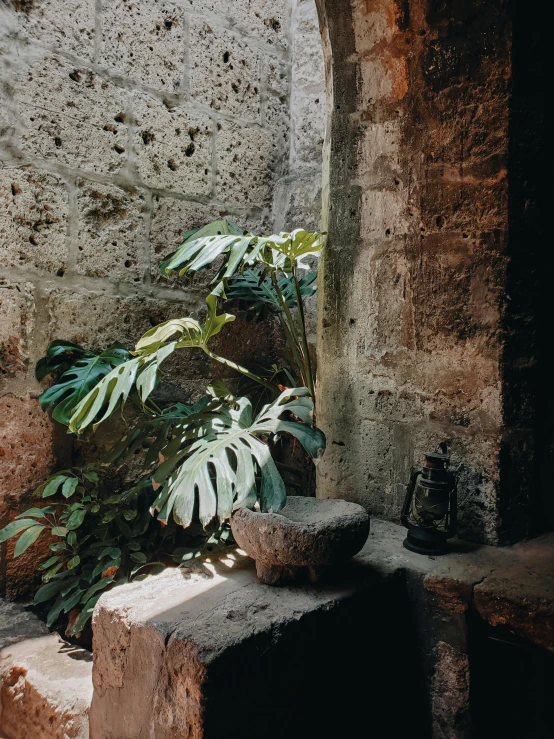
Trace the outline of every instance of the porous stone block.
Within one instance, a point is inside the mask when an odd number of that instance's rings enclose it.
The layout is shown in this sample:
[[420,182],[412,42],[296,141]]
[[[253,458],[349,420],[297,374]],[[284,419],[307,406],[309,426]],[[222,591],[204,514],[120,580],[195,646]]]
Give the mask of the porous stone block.
[[38,3],[23,1],[14,3],[19,12],[19,21],[23,30],[33,39],[44,45],[53,46],[58,49],[75,54],[80,57],[87,59],[91,58],[94,52],[95,12],[95,0],[43,0]]
[[50,473],[54,460],[53,425],[47,414],[41,410],[37,400],[29,397],[16,397],[5,394],[0,400],[0,415],[2,422],[0,433],[0,513],[5,512],[5,496],[18,496],[44,480]]
[[[225,216],[229,217],[226,211],[218,206],[180,200],[168,197],[154,196],[150,230],[152,279],[163,284],[183,287],[183,282],[177,276],[165,277],[159,272],[159,264],[182,243],[183,234],[190,229],[201,227],[210,222]],[[208,269],[197,274],[188,284],[196,288],[204,288],[213,276]]]
[[92,697],[92,655],[84,649],[80,649],[62,641],[58,635],[37,635],[6,647],[0,653],[0,694],[1,698],[0,719],[0,729],[13,739],[89,739],[88,713]]
[[158,100],[144,94],[136,93],[134,97],[134,114],[136,125],[134,144],[137,155],[137,166],[140,179],[147,185],[154,188],[171,190],[188,195],[209,195],[212,190],[212,122],[209,116],[191,111],[188,107],[171,109]]
[[78,182],[79,191],[77,199],[78,211],[78,245],[77,272],[86,275],[133,282],[140,282],[144,274],[146,266],[143,254],[145,246],[145,195],[136,191],[126,191],[119,188],[82,180]]
[[30,611],[18,604],[0,598],[0,650],[27,639],[39,637],[49,633],[45,623]]
[[115,342],[120,342],[132,349],[140,337],[153,326],[170,318],[188,315],[199,308],[198,298],[184,293],[171,300],[164,298],[152,298],[133,295],[126,297],[98,292],[83,291],[75,292],[68,289],[50,289],[44,292],[48,307],[49,323],[49,332],[43,339],[45,349],[47,342],[60,337],[83,344],[88,348],[95,350],[103,349]]
[[127,92],[83,67],[75,66],[60,58],[53,56],[33,60],[28,67],[22,65],[15,80],[9,80],[18,115],[17,123],[23,151],[45,159],[88,171],[111,173],[119,171],[127,156],[127,129],[125,125],[127,102]]
[[247,41],[212,26],[204,21],[192,23],[190,34],[192,52],[190,63],[190,87],[192,96],[198,101],[207,105],[214,109],[238,115],[244,119],[257,121],[260,114],[261,87],[260,70],[261,59],[260,52],[249,45]]
[[291,87],[291,68],[289,63],[273,56],[265,55],[262,61],[262,75],[265,86],[274,92],[278,95],[288,97]]
[[303,165],[311,165],[322,160],[322,149],[325,136],[326,119],[325,96],[320,93],[302,94],[296,92],[292,94],[291,106],[292,128],[293,133],[291,145],[292,149],[291,162],[294,166]]
[[67,259],[67,235],[68,197],[65,184],[61,178],[23,168],[10,167],[0,169],[0,265],[29,267],[55,273],[64,271]]
[[243,205],[246,201],[252,206],[262,207],[271,201],[272,187],[277,174],[276,170],[281,152],[277,136],[266,130],[255,128],[249,128],[227,121],[220,121],[218,125],[217,142],[217,188],[218,198],[230,204]]
[[[285,95],[280,96],[269,91],[267,91],[265,101],[265,125],[272,129],[276,132],[278,144],[282,151],[286,153],[289,149],[290,135],[290,113],[288,103],[288,99]],[[284,172],[287,168],[286,156],[282,166]]]
[[182,83],[185,45],[185,22],[183,12],[178,5],[160,0],[117,0],[102,5],[102,35],[100,63],[114,73],[131,79],[153,88],[171,93],[178,92]]
[[323,52],[319,24],[315,3],[309,2],[299,6],[296,16],[296,24],[293,30],[292,65],[292,76],[294,89],[318,87],[324,93],[325,75]]
[[281,215],[281,220],[275,229],[279,231],[289,231],[299,227],[318,232],[321,228],[322,211],[321,170],[315,169],[308,173],[297,174],[284,178],[277,183],[275,193],[275,198],[280,205],[279,211]]
[[35,309],[33,291],[33,286],[29,283],[20,285],[0,279],[0,384],[8,378],[24,376],[28,367],[29,357],[29,338],[35,321]]
[[[94,693],[91,709],[91,739],[130,739],[144,733],[155,739],[172,736],[182,736],[192,739],[215,736],[221,729],[232,736],[251,737],[301,736],[294,717],[302,724],[304,713],[295,707],[292,687],[301,676],[307,678],[320,639],[328,617],[353,594],[352,585],[276,590],[259,584],[249,559],[236,554],[214,565],[207,563],[199,570],[191,572],[173,569],[139,583],[114,589],[98,601],[93,618],[95,662],[93,671]],[[265,692],[281,674],[289,674],[281,696],[288,709],[276,713],[270,709]],[[256,711],[248,710],[252,700],[236,690],[247,673],[261,691]],[[326,649],[327,662],[332,662],[333,646],[328,638]],[[291,662],[301,653],[298,666],[290,674]],[[244,720],[243,705],[248,713],[248,722]],[[342,635],[343,654],[346,641]]]

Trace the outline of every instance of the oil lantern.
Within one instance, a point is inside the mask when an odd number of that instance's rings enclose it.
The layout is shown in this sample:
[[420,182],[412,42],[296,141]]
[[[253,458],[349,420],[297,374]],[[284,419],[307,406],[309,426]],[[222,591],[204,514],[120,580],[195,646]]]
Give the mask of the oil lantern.
[[455,535],[457,523],[457,475],[449,469],[449,459],[446,444],[442,443],[436,452],[426,453],[423,467],[412,471],[402,511],[401,522],[409,531],[403,543],[406,549],[422,554],[437,555],[446,552],[448,539]]

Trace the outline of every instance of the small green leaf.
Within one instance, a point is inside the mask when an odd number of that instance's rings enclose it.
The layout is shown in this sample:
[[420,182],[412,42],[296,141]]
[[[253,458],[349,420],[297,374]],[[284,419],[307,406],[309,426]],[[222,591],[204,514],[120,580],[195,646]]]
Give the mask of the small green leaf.
[[63,484],[62,489],[62,495],[66,498],[71,497],[75,491],[77,487],[79,482],[78,478],[74,477],[75,478],[67,478]]
[[68,533],[67,539],[68,545],[72,547],[75,546],[77,540],[77,536],[74,530]]
[[68,530],[74,530],[78,528],[83,523],[85,516],[85,511],[81,509],[74,511],[67,522],[66,526]]
[[67,566],[69,570],[73,569],[79,565],[81,560],[80,561],[80,556],[76,555],[68,561]]
[[147,555],[142,552],[135,552],[130,555],[130,559],[135,562],[140,563],[145,563],[147,560]]
[[101,594],[97,594],[90,599],[83,608],[78,618],[75,623],[71,632],[72,635],[76,635],[80,633],[88,621],[91,617],[95,606],[100,597]]
[[124,511],[123,512],[123,516],[127,521],[131,521],[135,519],[139,513],[135,510],[126,510]]
[[64,613],[68,613],[71,610],[80,602],[82,595],[83,591],[79,588],[74,592],[64,598],[63,603],[63,609]]
[[64,579],[53,579],[53,580],[42,586],[37,592],[34,597],[34,603],[39,604],[46,601],[51,599],[52,597],[60,592],[64,585]]
[[18,557],[26,551],[37,539],[46,527],[41,525],[35,525],[23,532],[17,541],[14,550],[14,558]]
[[105,588],[113,582],[113,577],[106,577],[101,579],[90,587],[82,598],[82,602],[87,602],[92,595]]
[[44,518],[46,509],[42,509],[34,507],[29,509],[23,513],[19,514],[15,519],[20,519],[25,517]]
[[91,512],[95,513],[99,512],[100,508],[101,507],[97,504],[93,505],[90,510],[92,511]]
[[45,583],[50,581],[59,571],[62,567],[64,563],[63,562],[59,562],[58,564],[54,566],[54,567],[44,574],[42,579]]
[[51,544],[49,548],[50,548],[51,551],[57,552],[61,552],[65,550],[66,546],[65,542],[58,542],[60,543]]
[[49,627],[51,627],[58,617],[63,607],[63,599],[60,594],[54,605],[50,610],[47,615],[46,624]]
[[91,482],[97,482],[99,481],[99,477],[97,473],[92,471],[91,472],[87,472],[83,474],[84,478],[90,481]]
[[37,567],[38,570],[46,570],[60,560],[58,556],[53,556],[48,559],[48,560]]
[[68,479],[66,475],[58,475],[50,480],[46,485],[42,493],[42,497],[45,498],[53,496],[57,491],[60,486]]
[[118,515],[118,511],[108,511],[110,512],[106,513],[102,519],[102,523],[108,523],[112,521]]
[[57,526],[52,528],[51,533],[55,536],[65,537],[67,533],[67,528],[59,526]]
[[134,540],[132,540],[127,543],[127,548],[131,551],[138,551],[142,548],[141,547],[140,543]]
[[16,519],[10,523],[0,531],[0,544],[17,534],[21,531],[37,524],[36,520],[32,519]]
[[98,556],[99,561],[108,555],[111,559],[117,559],[121,557],[121,549],[114,547],[107,547],[102,550]]
[[106,504],[110,505],[119,503],[122,495],[116,494],[109,497],[103,501]]

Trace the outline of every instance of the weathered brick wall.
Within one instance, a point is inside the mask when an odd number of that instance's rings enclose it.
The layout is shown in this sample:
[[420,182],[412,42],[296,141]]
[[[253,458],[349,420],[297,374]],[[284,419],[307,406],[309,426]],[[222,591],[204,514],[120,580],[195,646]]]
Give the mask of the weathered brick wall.
[[[118,340],[130,347],[152,324],[181,314],[201,313],[206,283],[198,277],[187,287],[160,277],[156,265],[174,248],[184,230],[225,215],[260,232],[317,220],[317,181],[304,191],[296,182],[297,172],[320,174],[315,164],[324,115],[323,99],[318,103],[321,115],[301,131],[302,107],[294,112],[291,143],[290,108],[293,59],[300,93],[291,97],[304,106],[310,93],[304,40],[320,42],[306,18],[315,18],[313,0],[256,0],[177,0],[168,3],[161,0],[16,0],[0,3],[0,273],[0,526],[23,495],[44,478],[67,443],[62,433],[59,438],[36,400],[41,388],[34,378],[34,365],[51,340],[62,337],[98,349]],[[211,370],[205,358],[194,355],[183,361],[181,389],[190,396],[202,392]],[[251,330],[246,338],[236,331],[236,350],[254,356],[265,349]],[[273,194],[286,181],[295,195],[294,207]],[[298,45],[292,34],[305,32],[309,35]]]
[[538,491],[534,479],[540,435],[536,414],[545,400],[538,392],[537,369],[541,362],[535,297],[541,286],[536,276],[544,259],[529,224],[538,220],[537,183],[545,181],[534,151],[544,132],[541,122],[544,88],[540,88],[541,65],[533,35],[513,17],[515,6],[500,0],[489,3],[380,0],[317,0],[322,16],[331,95],[328,175],[326,185],[329,240],[320,281],[318,419],[328,437],[327,453],[318,469],[319,494],[361,501],[376,515],[398,519],[411,466],[421,464],[423,452],[447,440],[455,464],[460,466],[460,534],[491,543],[520,539],[533,531],[530,511]]

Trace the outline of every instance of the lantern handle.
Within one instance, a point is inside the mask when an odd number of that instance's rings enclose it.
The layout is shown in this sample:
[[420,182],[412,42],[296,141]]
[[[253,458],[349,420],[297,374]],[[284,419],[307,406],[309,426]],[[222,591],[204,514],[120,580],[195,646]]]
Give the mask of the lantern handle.
[[404,502],[401,514],[401,520],[402,524],[405,528],[410,529],[416,527],[409,520],[409,512],[417,478],[421,471],[419,468],[412,468],[409,482],[407,488],[406,496]]

